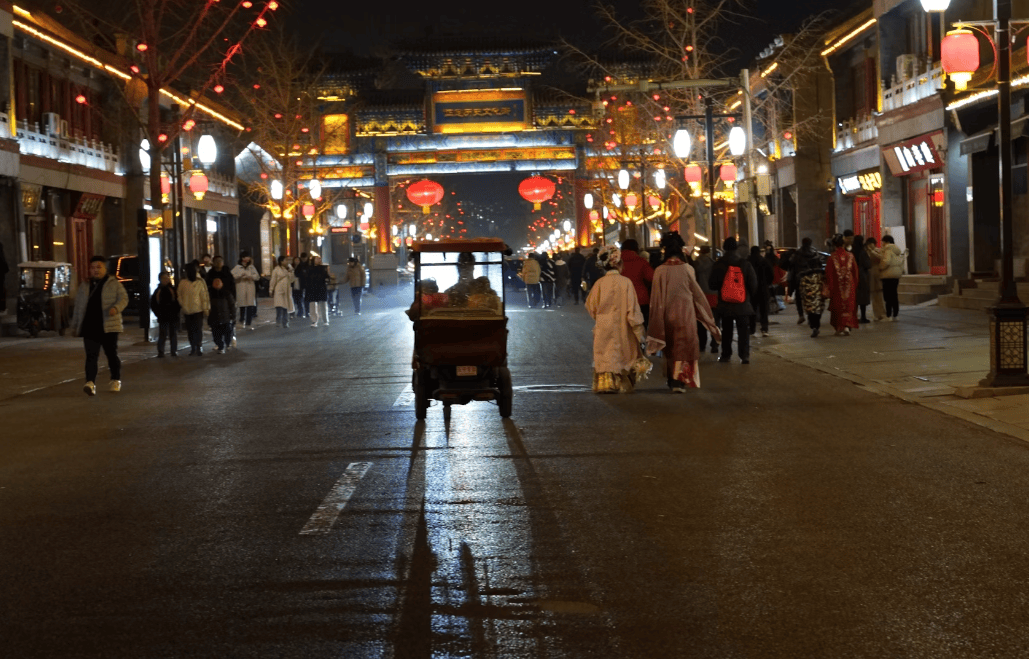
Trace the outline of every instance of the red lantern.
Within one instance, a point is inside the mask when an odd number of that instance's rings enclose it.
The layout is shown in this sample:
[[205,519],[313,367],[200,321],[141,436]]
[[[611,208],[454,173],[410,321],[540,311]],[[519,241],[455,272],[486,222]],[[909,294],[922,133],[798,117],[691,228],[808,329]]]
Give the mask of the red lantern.
[[162,195],[169,195],[171,188],[170,179],[167,173],[161,171],[160,178],[160,190]]
[[635,208],[639,204],[639,199],[635,193],[630,193],[625,196],[624,201],[625,206],[631,210]]
[[528,201],[534,203],[534,210],[539,210],[542,203],[552,198],[556,191],[556,184],[549,178],[537,175],[526,179],[521,182],[518,189],[520,195]]
[[978,40],[970,30],[959,29],[950,31],[943,39],[941,45],[941,63],[944,70],[951,78],[957,90],[963,90],[967,88],[967,84],[980,65]]
[[202,200],[209,188],[209,180],[202,170],[194,170],[190,176],[189,187],[197,200]]
[[314,204],[310,203],[305,203],[302,207],[302,215],[309,220],[315,215],[316,210]]
[[652,209],[656,210],[660,207],[662,203],[660,198],[651,194],[648,198],[648,203]]
[[702,171],[700,166],[696,164],[688,164],[684,170],[684,180],[690,183],[699,183],[702,179]]
[[723,182],[727,183],[735,181],[737,176],[737,169],[735,164],[731,163],[721,165],[720,170],[720,178]]
[[588,217],[591,222],[596,222],[599,220],[600,216],[599,212],[596,210],[591,210]]
[[407,197],[413,203],[422,207],[423,214],[428,214],[431,206],[441,201],[444,195],[444,188],[438,183],[429,179],[424,179],[411,185],[407,189]]

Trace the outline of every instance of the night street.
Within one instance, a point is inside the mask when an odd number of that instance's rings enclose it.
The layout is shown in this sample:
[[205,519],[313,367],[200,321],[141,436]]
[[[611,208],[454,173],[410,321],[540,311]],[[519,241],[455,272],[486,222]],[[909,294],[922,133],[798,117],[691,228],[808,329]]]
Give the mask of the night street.
[[455,407],[448,429],[437,405],[417,424],[410,389],[412,332],[401,306],[371,300],[362,316],[344,315],[327,328],[265,326],[240,336],[239,350],[196,358],[148,359],[125,366],[121,394],[110,393],[102,371],[96,398],[83,396],[80,379],[0,401],[5,428],[0,450],[0,640],[6,657],[750,657],[1017,657],[1028,647],[1025,494],[1029,485],[1029,447],[1019,441],[762,352],[780,334],[804,331],[786,314],[746,366],[702,357],[702,388],[676,397],[667,391],[659,366],[633,395],[597,396],[590,391],[591,321],[582,306],[530,311],[517,296],[510,303],[509,361],[515,384],[514,416],[503,421],[491,402]]

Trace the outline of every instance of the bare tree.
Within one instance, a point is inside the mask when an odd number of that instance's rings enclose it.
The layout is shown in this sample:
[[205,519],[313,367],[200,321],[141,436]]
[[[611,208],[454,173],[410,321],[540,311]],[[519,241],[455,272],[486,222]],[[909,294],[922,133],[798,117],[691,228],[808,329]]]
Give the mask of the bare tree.
[[[230,73],[229,68],[252,36],[266,27],[280,4],[277,0],[245,0],[238,2],[167,0],[109,0],[99,3],[88,0],[70,0],[62,9],[61,18],[99,50],[116,53],[129,61],[130,74],[123,87],[125,98],[150,144],[151,163],[160,163],[166,146],[174,144],[185,123],[197,112],[197,104],[210,92],[220,93]],[[162,121],[161,102],[163,94],[175,94],[182,103],[182,114],[173,121]],[[151,200],[155,207],[161,203],[159,167],[153,167],[150,179]]]

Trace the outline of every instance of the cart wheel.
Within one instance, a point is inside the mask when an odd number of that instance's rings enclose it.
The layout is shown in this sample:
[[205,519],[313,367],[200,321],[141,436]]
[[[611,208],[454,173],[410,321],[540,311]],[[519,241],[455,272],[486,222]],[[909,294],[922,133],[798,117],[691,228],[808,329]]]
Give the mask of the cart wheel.
[[498,403],[499,411],[502,418],[508,418],[512,415],[513,395],[513,389],[510,371],[506,366],[499,369],[498,386],[501,394]]
[[429,406],[428,393],[428,386],[427,377],[424,370],[419,369],[414,372],[413,381],[413,388],[415,399],[415,405],[416,419],[421,420],[425,420]]

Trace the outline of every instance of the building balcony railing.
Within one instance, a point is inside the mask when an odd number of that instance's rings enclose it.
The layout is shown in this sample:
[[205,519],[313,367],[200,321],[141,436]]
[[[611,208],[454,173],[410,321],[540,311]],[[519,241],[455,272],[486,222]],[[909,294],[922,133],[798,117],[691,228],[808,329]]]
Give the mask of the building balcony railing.
[[873,115],[869,114],[864,116],[843,121],[837,128],[835,152],[843,151],[853,148],[858,145],[878,138],[878,132]]
[[0,113],[0,138],[17,139],[21,153],[64,162],[119,175],[125,174],[114,146],[94,140],[76,137],[68,137],[46,134],[37,123],[30,124],[24,120],[17,121],[17,135],[11,135],[9,117],[8,113]]
[[940,67],[901,79],[892,78],[892,86],[883,88],[883,111],[888,112],[909,105],[936,94],[944,85],[944,74]]

